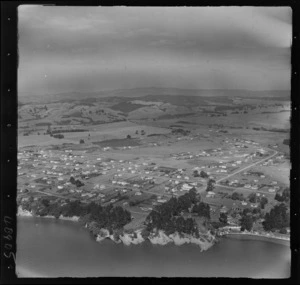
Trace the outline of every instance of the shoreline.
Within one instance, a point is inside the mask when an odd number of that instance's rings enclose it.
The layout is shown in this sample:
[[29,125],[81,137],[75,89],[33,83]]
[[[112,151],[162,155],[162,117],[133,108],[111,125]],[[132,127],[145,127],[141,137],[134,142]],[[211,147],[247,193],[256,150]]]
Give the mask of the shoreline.
[[21,206],[18,207],[17,216],[26,217],[32,217],[47,218],[63,220],[71,221],[76,222],[78,222],[80,217],[76,216],[70,217],[66,217],[61,215],[57,218],[54,216],[49,215],[43,216],[38,216],[34,215],[31,211],[23,210]]
[[259,235],[248,233],[245,234],[241,233],[227,233],[229,234],[225,234],[221,237],[223,237],[231,239],[237,239],[242,241],[245,240],[250,240],[261,241],[279,244],[286,246],[290,246],[290,239],[284,239],[272,236],[267,236]]
[[[116,236],[114,234],[110,235],[108,229],[100,229],[98,234],[93,234],[97,242],[100,242],[105,239],[109,239],[116,243],[122,243],[127,246],[132,245],[130,244],[136,245],[144,242],[148,240],[154,245],[165,245],[170,243],[174,243],[174,245],[179,246],[187,243],[195,244],[199,246],[201,251],[207,250],[214,245],[217,241],[216,237],[209,232],[197,238],[193,236],[186,235],[180,236],[177,232],[172,234],[168,236],[164,232],[160,230],[154,233],[150,233],[149,237],[143,238],[142,235],[142,230],[138,229],[130,233],[123,233]],[[24,217],[30,217],[47,218],[56,219],[55,217],[47,215],[48,216],[37,216],[27,210],[23,210],[21,206],[19,206],[17,216]],[[75,216],[73,217],[65,217],[61,215],[57,219],[70,221],[75,222],[79,222],[79,217]],[[84,227],[92,233],[87,224]]]
[[[143,238],[141,234],[142,230],[140,229],[135,230],[133,233],[126,233],[124,232],[115,238],[114,234],[110,235],[107,229],[100,229],[98,234],[93,234],[95,238],[96,242],[100,242],[105,239],[109,239],[116,243],[122,243],[127,246],[132,245],[130,244],[136,245],[148,240],[154,245],[165,245],[171,243],[177,246],[190,243],[195,244],[199,246],[201,251],[206,250],[213,246],[213,245],[220,240],[209,232],[199,238],[192,237],[194,236],[184,235],[181,237],[178,233],[174,233],[168,236],[163,231],[159,231],[155,233],[151,233],[147,238]],[[226,237],[224,238],[237,239],[242,241],[245,240],[252,240],[268,242],[279,244],[287,246],[290,246],[290,240],[278,238],[273,236],[265,236],[248,233],[226,233],[218,238]],[[19,205],[17,216],[26,217],[32,217],[47,218],[56,219],[54,216],[36,216],[31,212],[24,210]],[[60,215],[57,219],[62,220],[70,221],[79,223],[79,217],[76,216],[72,217],[65,217]],[[90,233],[93,233],[86,224],[83,228],[87,228]]]
[[122,242],[124,245],[128,246],[132,244],[135,245],[140,244],[148,240],[154,245],[166,245],[172,243],[177,246],[185,244],[194,244],[199,246],[201,251],[207,250],[215,244],[217,240],[214,236],[208,233],[198,238],[188,235],[184,235],[180,236],[177,232],[170,235],[167,235],[161,230],[150,234],[149,236],[144,238],[142,235],[142,231],[140,228],[132,233],[123,233],[116,238],[115,240],[114,236],[109,234],[107,230],[101,228],[101,233],[96,236],[96,241],[100,242],[105,239],[110,239],[116,243]]

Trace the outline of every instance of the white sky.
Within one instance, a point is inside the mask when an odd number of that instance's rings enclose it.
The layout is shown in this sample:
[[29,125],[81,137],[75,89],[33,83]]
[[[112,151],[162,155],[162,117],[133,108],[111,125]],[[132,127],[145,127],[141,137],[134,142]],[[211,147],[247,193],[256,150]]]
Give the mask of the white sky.
[[200,7],[195,8],[183,7],[70,7],[58,7],[21,5],[19,9],[19,50],[20,62],[18,76],[18,84],[19,94],[44,94],[76,91],[81,92],[86,91],[90,92],[111,89],[146,87],[165,87],[199,89],[239,89],[262,90],[290,90],[290,51],[292,34],[291,11],[288,7]]

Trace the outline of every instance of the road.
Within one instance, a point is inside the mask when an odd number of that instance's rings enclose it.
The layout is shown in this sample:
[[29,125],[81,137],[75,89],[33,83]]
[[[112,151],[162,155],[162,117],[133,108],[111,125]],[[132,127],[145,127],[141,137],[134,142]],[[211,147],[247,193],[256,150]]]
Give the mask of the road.
[[267,157],[252,164],[242,168],[242,169],[239,170],[232,173],[231,174],[217,180],[216,181],[216,186],[224,186],[218,183],[229,178],[241,172],[253,167],[254,166],[259,164],[277,155],[278,153],[277,151],[273,151],[275,152],[271,155]]
[[60,195],[53,193],[46,192],[37,190],[32,190],[29,192],[35,192],[49,196],[51,196],[59,198],[71,200],[75,200],[75,201],[79,199],[77,198],[72,198]]
[[[218,187],[220,187],[232,190],[233,191],[237,190],[241,190],[241,191],[245,192],[249,191],[247,192],[252,193],[254,191],[256,191],[256,193],[266,194],[266,192],[264,191],[257,190],[246,188],[236,187],[230,186],[226,186],[221,184],[217,184]],[[274,194],[275,196],[275,193]]]
[[151,211],[147,212],[139,212],[133,211],[128,209],[129,212],[137,214],[148,215],[150,212]]
[[[142,192],[143,192],[156,195],[161,196],[163,196],[172,197],[173,195],[165,193],[160,193],[154,192],[147,190],[142,190]],[[156,184],[154,187],[157,186]]]

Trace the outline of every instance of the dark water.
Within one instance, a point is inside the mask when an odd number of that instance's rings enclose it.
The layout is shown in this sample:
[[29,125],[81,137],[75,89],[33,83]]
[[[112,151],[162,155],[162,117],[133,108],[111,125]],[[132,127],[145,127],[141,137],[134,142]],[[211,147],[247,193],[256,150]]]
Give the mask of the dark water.
[[23,217],[18,219],[17,250],[17,271],[20,277],[40,276],[53,277],[73,277],[124,276],[169,276],[212,277],[216,276],[223,277],[285,278],[289,276],[290,270],[290,250],[288,246],[258,241],[243,241],[231,239],[224,239],[205,252],[200,252],[199,247],[195,245],[174,246],[170,244],[166,246],[152,245],[149,241],[139,245],[126,246],[122,244],[116,244],[109,240],[98,243],[92,238],[88,232],[77,224],[72,222],[49,219]]

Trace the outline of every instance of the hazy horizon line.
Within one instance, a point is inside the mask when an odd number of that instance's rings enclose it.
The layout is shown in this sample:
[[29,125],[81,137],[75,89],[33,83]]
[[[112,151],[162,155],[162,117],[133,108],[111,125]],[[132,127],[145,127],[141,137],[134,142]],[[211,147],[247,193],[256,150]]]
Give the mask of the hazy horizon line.
[[127,90],[150,89],[172,89],[190,91],[237,91],[258,92],[289,92],[292,90],[290,89],[279,89],[261,90],[243,89],[239,88],[221,89],[206,89],[208,88],[202,89],[178,88],[176,87],[155,87],[152,86],[148,87],[142,87],[130,88],[104,89],[96,91],[68,91],[56,93],[45,93],[41,94],[25,92],[19,92],[18,90],[17,95],[22,94],[22,96],[47,96],[63,94],[78,93],[76,94],[95,93],[109,92]]

